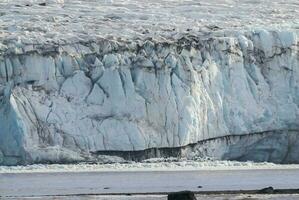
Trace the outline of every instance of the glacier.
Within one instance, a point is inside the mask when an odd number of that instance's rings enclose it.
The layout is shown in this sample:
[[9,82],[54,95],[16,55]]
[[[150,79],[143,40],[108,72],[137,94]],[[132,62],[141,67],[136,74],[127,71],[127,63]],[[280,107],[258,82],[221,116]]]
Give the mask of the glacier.
[[[123,38],[105,36],[101,37],[72,29],[69,34],[60,30],[54,36],[43,30],[43,23],[31,31],[24,31],[21,27],[31,27],[20,20],[20,26],[13,27],[9,24],[1,24],[8,27],[0,36],[0,84],[1,92],[0,103],[0,165],[9,165],[48,163],[98,162],[104,156],[115,156],[133,160],[172,156],[187,157],[213,157],[219,159],[264,161],[280,163],[299,163],[299,46],[297,29],[259,28],[237,28],[233,31],[215,27],[197,32],[187,31],[176,35],[144,37],[131,38],[126,34],[134,28],[124,30]],[[50,11],[69,5],[67,1],[50,1]],[[113,15],[111,23],[120,27],[117,15]],[[32,1],[31,12],[41,8]],[[45,29],[53,25],[47,15]],[[14,2],[9,1],[4,5],[12,9]],[[113,28],[113,35],[122,34],[117,28]],[[109,30],[103,27],[102,33]],[[4,14],[0,17],[11,18]]]

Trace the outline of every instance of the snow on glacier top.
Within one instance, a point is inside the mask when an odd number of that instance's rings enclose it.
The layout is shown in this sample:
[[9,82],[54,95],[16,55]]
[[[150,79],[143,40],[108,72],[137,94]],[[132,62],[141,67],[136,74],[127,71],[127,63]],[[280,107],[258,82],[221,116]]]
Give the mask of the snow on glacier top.
[[14,44],[22,43],[29,44],[65,43],[66,42],[71,43],[75,41],[84,41],[99,38],[120,38],[124,39],[145,38],[149,38],[166,39],[179,37],[180,34],[187,33],[195,34],[199,32],[232,32],[240,30],[249,30],[258,28],[277,29],[286,29],[299,30],[299,0],[212,0],[207,1],[199,0],[127,0],[14,0],[0,0],[0,41],[5,44],[9,41],[18,41]]

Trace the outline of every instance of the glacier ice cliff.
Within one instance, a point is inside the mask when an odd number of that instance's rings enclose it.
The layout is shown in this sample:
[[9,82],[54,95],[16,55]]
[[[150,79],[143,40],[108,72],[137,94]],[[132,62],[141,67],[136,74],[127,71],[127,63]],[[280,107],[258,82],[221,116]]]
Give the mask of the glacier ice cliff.
[[115,1],[97,0],[8,0],[0,2],[0,89],[1,93],[0,114],[0,165],[10,165],[49,162],[58,162],[100,161],[112,155],[135,160],[163,156],[178,156],[187,157],[208,156],[224,159],[267,161],[287,163],[298,162],[297,152],[298,112],[298,24],[299,5],[297,0],[230,1],[222,0],[199,1],[195,0],[182,1],[158,0],[144,1],[122,0]]
[[133,159],[128,157],[146,158],[153,156],[206,156],[224,159],[266,161],[285,163],[299,163],[299,61],[297,32],[293,31],[269,31],[261,29],[225,35],[209,35],[196,37],[187,34],[173,41],[141,40],[122,41],[103,39],[46,45],[30,44],[21,46],[2,43],[0,58],[0,84],[1,88],[0,107],[0,164],[7,165],[38,163],[61,163],[87,161],[97,161],[101,155],[115,155]]

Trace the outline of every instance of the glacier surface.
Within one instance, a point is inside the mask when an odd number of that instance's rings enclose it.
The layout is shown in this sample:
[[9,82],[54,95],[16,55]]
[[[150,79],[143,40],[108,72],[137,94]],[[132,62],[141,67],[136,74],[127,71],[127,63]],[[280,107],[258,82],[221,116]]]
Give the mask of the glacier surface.
[[[240,18],[223,14],[229,9],[234,15],[239,12],[235,5],[245,6],[243,2],[223,1],[224,8],[218,10],[217,1],[190,9],[194,15],[184,16],[188,2],[182,5],[171,1],[163,1],[159,6],[161,13],[154,9],[155,13],[150,13],[155,1],[134,4],[130,1],[123,1],[119,4],[111,2],[77,1],[47,1],[46,6],[41,6],[39,1],[7,1],[0,6],[0,27],[4,28],[0,33],[0,84],[1,90],[0,105],[0,164],[7,165],[38,163],[62,163],[100,160],[104,154],[115,155],[146,153],[148,149],[154,149],[154,156],[176,153],[180,156],[207,156],[224,159],[247,160],[294,163],[299,163],[299,75],[298,32],[296,16],[291,19],[287,14],[282,16],[276,14],[298,6],[294,0],[281,9],[278,1],[264,10],[276,15],[263,15],[257,24],[243,26],[251,18],[244,18],[247,9],[240,10]],[[181,10],[173,19],[155,26],[153,22],[167,13],[167,5]],[[214,6],[217,11],[214,17],[209,20],[208,16],[202,17],[204,9]],[[236,20],[230,23],[236,27],[233,31],[222,17],[226,19],[230,17]],[[181,31],[187,27],[195,27],[201,22],[197,30]],[[279,23],[270,24],[271,18],[277,19]],[[286,16],[287,24],[278,20]],[[98,13],[100,8],[108,8],[102,13]],[[42,11],[46,11],[46,15],[37,15]],[[151,157],[152,153],[140,156]],[[261,14],[264,7],[258,7]],[[171,31],[162,28],[171,27]]]

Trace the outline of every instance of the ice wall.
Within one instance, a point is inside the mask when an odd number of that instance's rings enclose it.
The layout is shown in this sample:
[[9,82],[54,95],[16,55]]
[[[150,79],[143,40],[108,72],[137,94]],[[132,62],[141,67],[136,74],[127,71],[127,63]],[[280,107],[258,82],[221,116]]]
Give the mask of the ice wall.
[[[277,130],[297,135],[299,130],[299,62],[297,33],[288,31],[275,31],[257,30],[221,36],[196,37],[187,35],[174,41],[164,42],[150,40],[124,42],[105,39],[59,45],[10,45],[2,52],[0,60],[1,104],[0,113],[0,164],[9,165],[46,162],[60,163],[98,160],[96,152],[122,151],[131,152],[153,148],[180,147],[225,136],[259,134]],[[226,149],[219,158],[238,158],[228,155],[239,149],[244,152],[243,146],[236,144],[231,151]],[[294,162],[299,162],[299,156],[295,157]],[[280,140],[270,140],[276,142],[280,144]]]

